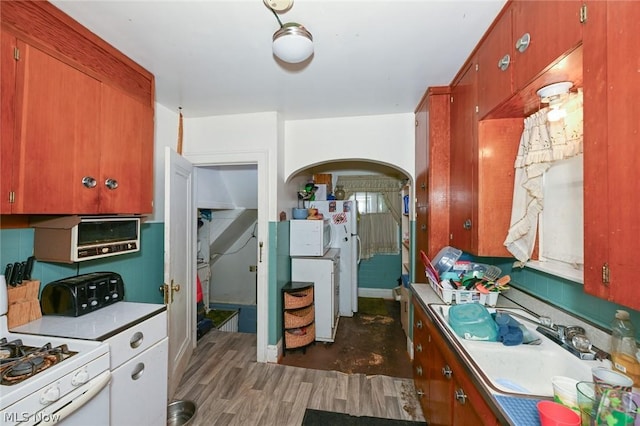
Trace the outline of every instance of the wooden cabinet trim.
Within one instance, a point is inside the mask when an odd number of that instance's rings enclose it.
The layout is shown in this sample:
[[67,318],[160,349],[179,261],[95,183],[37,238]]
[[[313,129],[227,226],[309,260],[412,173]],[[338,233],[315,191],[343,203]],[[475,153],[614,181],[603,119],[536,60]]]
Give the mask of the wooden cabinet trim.
[[154,103],[154,76],[148,71],[51,4],[45,1],[18,1],[0,1],[0,14],[3,27],[33,45],[97,78],[101,81],[119,87],[146,102]]

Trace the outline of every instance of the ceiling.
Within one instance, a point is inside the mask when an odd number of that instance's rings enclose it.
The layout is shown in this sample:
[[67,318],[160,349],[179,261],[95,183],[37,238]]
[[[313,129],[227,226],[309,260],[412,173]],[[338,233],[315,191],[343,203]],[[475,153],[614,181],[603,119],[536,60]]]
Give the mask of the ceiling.
[[192,117],[277,111],[287,120],[402,113],[413,112],[427,86],[448,85],[504,4],[504,0],[296,0],[291,9],[279,15],[283,23],[294,21],[303,24],[313,35],[315,52],[311,59],[301,64],[293,65],[277,61],[271,51],[272,34],[280,27],[272,13],[261,0],[50,0],[59,8],[153,73],[156,79],[156,102],[176,112],[182,106],[185,117]]

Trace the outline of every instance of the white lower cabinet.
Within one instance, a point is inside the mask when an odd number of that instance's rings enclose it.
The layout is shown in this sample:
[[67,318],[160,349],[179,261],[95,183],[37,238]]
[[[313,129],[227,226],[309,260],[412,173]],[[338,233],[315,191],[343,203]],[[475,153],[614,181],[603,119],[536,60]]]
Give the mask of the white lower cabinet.
[[111,392],[111,425],[165,425],[167,409],[167,378],[168,338],[164,339],[153,346],[112,371]]
[[158,314],[120,332],[107,340],[110,345],[111,367],[112,379],[110,385],[110,410],[111,424],[115,426],[126,425],[147,426],[165,425],[167,420],[168,359],[167,316],[166,311]]

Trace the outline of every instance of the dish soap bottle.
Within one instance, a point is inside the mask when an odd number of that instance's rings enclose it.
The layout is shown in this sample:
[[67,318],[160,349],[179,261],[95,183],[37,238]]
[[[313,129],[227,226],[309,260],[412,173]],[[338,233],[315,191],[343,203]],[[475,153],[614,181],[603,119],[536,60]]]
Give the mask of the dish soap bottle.
[[636,335],[635,327],[630,320],[629,313],[623,310],[618,310],[615,315],[615,318],[612,324],[611,351],[611,355],[614,369],[619,371],[631,378],[634,382],[634,387],[640,387],[640,362],[637,357],[637,349],[635,337]]

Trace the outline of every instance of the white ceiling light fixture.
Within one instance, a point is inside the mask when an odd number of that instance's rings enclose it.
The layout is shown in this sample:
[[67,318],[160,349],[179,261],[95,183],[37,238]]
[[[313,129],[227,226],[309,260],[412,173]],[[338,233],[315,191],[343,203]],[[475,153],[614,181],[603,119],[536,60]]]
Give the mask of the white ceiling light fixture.
[[543,87],[536,92],[541,99],[541,103],[545,103],[549,104],[549,111],[547,114],[548,121],[557,121],[566,117],[566,111],[562,107],[565,99],[574,83],[566,81],[551,84]]
[[314,53],[313,39],[312,35],[305,27],[300,24],[293,22],[282,24],[277,12],[285,11],[291,8],[294,0],[263,0],[264,4],[270,9],[276,18],[280,27],[273,35],[273,43],[272,47],[274,55],[283,61],[290,63],[299,63],[308,59]]

